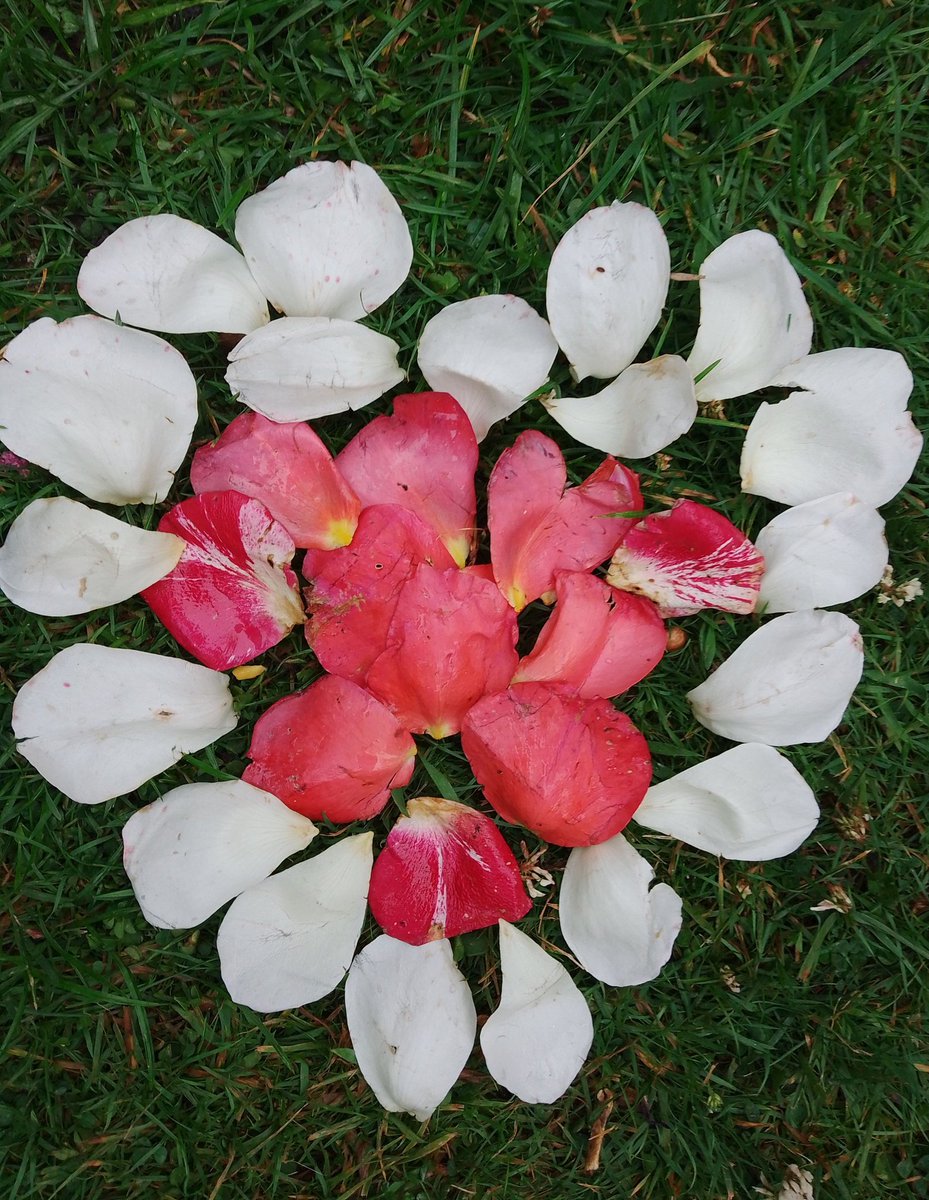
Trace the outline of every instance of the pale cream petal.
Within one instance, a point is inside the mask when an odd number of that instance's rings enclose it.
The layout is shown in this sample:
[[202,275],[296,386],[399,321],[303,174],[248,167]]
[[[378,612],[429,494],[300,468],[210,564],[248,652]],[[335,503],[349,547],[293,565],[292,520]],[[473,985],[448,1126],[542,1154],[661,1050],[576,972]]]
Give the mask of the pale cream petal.
[[786,366],[769,381],[769,386],[792,387],[814,392],[823,392],[851,402],[864,402],[888,411],[903,412],[913,387],[913,378],[905,359],[898,352],[875,348],[846,347],[810,355]]

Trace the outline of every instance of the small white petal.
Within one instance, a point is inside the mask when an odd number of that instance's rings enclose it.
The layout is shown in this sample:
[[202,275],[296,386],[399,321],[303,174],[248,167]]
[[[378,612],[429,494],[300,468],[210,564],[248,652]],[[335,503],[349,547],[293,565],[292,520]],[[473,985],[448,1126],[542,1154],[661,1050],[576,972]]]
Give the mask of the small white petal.
[[826,607],[855,599],[880,581],[889,556],[883,520],[876,510],[867,506],[850,493],[844,491],[782,511],[755,538],[756,547],[766,562],[757,604],[758,611],[776,613]]
[[418,364],[431,389],[450,393],[468,414],[478,440],[484,439],[491,425],[516,411],[525,399],[545,383],[558,349],[548,324],[524,300],[512,295],[488,295],[450,304],[429,321],[423,331],[418,348]]
[[90,315],[55,323],[51,318],[40,318],[9,343],[0,362],[0,424],[4,443],[14,452],[49,471],[90,498],[109,504],[154,503],[165,497],[186,454],[197,417],[196,382],[183,356],[161,338]]
[[758,628],[705,682],[687,694],[698,720],[713,732],[737,742],[753,742],[777,746],[824,741],[841,720],[863,671],[863,646],[857,624],[842,614],[817,610],[785,614]]
[[194,222],[167,213],[130,220],[112,233],[84,259],[77,281],[78,293],[94,311],[133,326],[168,333],[224,332],[245,334],[269,321],[267,304],[242,255],[220,237]]
[[364,407],[405,378],[396,358],[399,347],[389,338],[355,322],[325,318],[282,318],[242,339],[230,353],[226,381],[241,403],[277,422],[307,420]]
[[696,385],[698,401],[733,398],[766,386],[788,364],[808,354],[812,338],[812,320],[797,274],[774,236],[754,229],[731,237],[710,254],[700,267],[700,326],[688,364],[695,378],[715,363],[719,363]]
[[250,269],[265,296],[279,310],[291,316],[329,316],[354,321],[377,309],[401,286],[409,273],[413,251],[407,224],[396,201],[373,169],[359,162],[350,163],[319,161],[298,166],[240,205],[236,215],[235,233]]
[[372,832],[347,837],[312,858],[271,877],[242,893],[233,903],[220,926],[217,940],[222,976],[232,999],[261,1012],[272,1012],[304,1005],[325,996],[337,986],[351,963],[364,918],[372,861]]
[[913,387],[913,377],[903,356],[897,352],[874,348],[847,347],[809,355],[786,366],[770,380],[768,386],[792,387],[814,392],[822,392],[853,402],[863,402],[893,412],[903,412]]
[[500,1004],[481,1029],[480,1042],[490,1074],[496,1082],[527,1103],[551,1103],[563,1095],[581,1069],[592,1044],[593,1025],[588,1005],[566,970],[530,938],[502,919],[499,923],[503,984]]
[[16,518],[0,551],[0,588],[14,604],[31,612],[51,616],[80,614],[130,598],[169,573],[175,567],[185,548],[184,540],[173,535],[136,528],[70,499],[61,497],[35,500]]
[[76,802],[95,804],[131,791],[187,754],[203,748],[237,725],[227,676],[199,665],[158,655],[91,644],[79,644],[61,651],[20,689],[13,707],[13,731],[20,742],[17,748],[44,778]]
[[664,448],[691,428],[698,411],[692,377],[685,361],[677,356],[662,356],[647,363],[631,365],[614,381],[594,396],[573,398],[562,397],[545,401],[545,406],[557,422],[577,441],[608,454],[632,458],[646,457]]
[[410,1112],[423,1122],[435,1111],[457,1079],[472,1050],[476,1029],[476,1011],[466,982],[455,966],[449,941],[445,938],[414,947],[383,934],[366,947],[353,963],[345,987],[346,1016],[360,1071],[383,1107],[389,1111]]
[[633,820],[645,827],[669,835],[699,849],[735,860],[760,861],[786,856],[798,848],[814,829],[820,814],[814,793],[794,766],[768,745],[744,744],[711,758],[649,789]]
[[193,784],[175,788],[161,799],[135,812],[123,828],[124,866],[146,920],[160,928],[187,928],[196,926],[232,898],[265,879],[284,859],[306,847],[318,831],[311,821],[284,805],[278,798],[241,780]]
[[655,872],[620,833],[602,844],[572,849],[564,872],[559,900],[560,923],[564,938],[584,968],[597,979],[612,986],[633,986],[656,978],[668,960],[682,922],[680,897],[664,882],[650,887]]
[[896,412],[864,400],[852,401],[822,393],[795,392],[777,404],[761,404],[750,425],[743,446],[740,468],[744,491],[794,506],[838,492],[852,492],[864,503],[876,509],[891,500],[910,479],[924,442],[908,412]]
[[655,213],[640,204],[615,201],[608,207],[596,208],[586,214],[564,235],[553,253],[548,275],[546,297],[547,313],[555,338],[569,359],[575,379],[582,380],[588,376],[607,379],[618,374],[631,363],[660,319],[670,282],[670,254],[665,234]]

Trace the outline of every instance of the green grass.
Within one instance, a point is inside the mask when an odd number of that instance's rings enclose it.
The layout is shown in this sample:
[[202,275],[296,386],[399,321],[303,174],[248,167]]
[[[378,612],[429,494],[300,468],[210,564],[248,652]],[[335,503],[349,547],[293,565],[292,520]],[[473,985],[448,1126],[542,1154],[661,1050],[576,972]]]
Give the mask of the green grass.
[[[229,1002],[218,975],[215,918],[192,934],[153,931],[141,917],[120,865],[119,829],[134,808],[182,782],[240,773],[252,723],[272,700],[308,682],[314,671],[297,633],[265,657],[267,675],[235,687],[240,729],[127,797],[85,809],[52,792],[15,752],[6,713],[2,746],[3,1025],[0,1184],[8,1200],[250,1200],[337,1197],[613,1197],[743,1199],[796,1163],[813,1170],[817,1198],[929,1197],[927,989],[927,687],[924,600],[898,609],[867,595],[844,609],[861,624],[867,647],[866,677],[831,742],[787,751],[817,792],[824,812],[816,833],[792,858],[753,866],[718,861],[659,837],[633,836],[685,900],[686,921],[670,965],[647,987],[617,991],[578,975],[596,1018],[595,1047],[577,1083],[550,1109],[517,1103],[490,1082],[478,1053],[429,1126],[382,1112],[353,1064],[340,991],[307,1009],[263,1019]],[[360,158],[379,169],[405,209],[417,250],[411,279],[371,322],[398,340],[413,377],[415,340],[438,305],[492,290],[513,291],[543,310],[545,273],[552,244],[589,207],[620,197],[654,205],[668,230],[674,271],[689,272],[728,234],[757,226],[776,234],[801,270],[816,323],[815,348],[881,344],[904,352],[918,380],[913,405],[926,418],[929,223],[924,166],[929,150],[928,8],[914,3],[783,4],[531,3],[215,3],[202,5],[10,0],[1,19],[0,178],[0,318],[9,337],[37,316],[82,312],[74,287],[81,256],[126,218],[172,211],[231,235],[236,206],[244,197],[310,156]],[[627,708],[650,736],[660,778],[725,747],[694,721],[682,696],[743,637],[748,623],[704,615],[682,622],[689,639],[633,696]],[[61,647],[84,640],[174,652],[145,607],[133,601],[83,618],[41,619],[4,605],[1,684],[5,701]],[[776,507],[738,493],[739,429],[708,418],[670,450],[671,466],[641,465],[650,501],[691,488],[711,494],[748,532],[762,527]],[[885,509],[896,577],[926,583],[925,474]],[[175,338],[202,381],[200,440],[233,414],[215,338]],[[493,934],[461,937],[455,951],[485,1015],[500,993]],[[483,444],[485,470],[520,429],[539,426],[560,440],[576,479],[597,465],[530,404]],[[696,284],[676,283],[652,347],[687,351],[696,327]],[[0,477],[4,529],[30,497],[67,491],[38,470]],[[453,743],[423,755],[465,800],[477,800],[469,769]],[[560,951],[554,902],[538,903],[525,926]],[[321,423],[333,447],[344,445],[370,413]],[[598,1172],[584,1172],[589,1134],[609,1107]],[[746,423],[758,397],[727,403],[728,421]],[[408,795],[437,787],[421,763]],[[845,892],[851,911],[810,911]],[[542,864],[556,870],[565,853],[551,847]]]

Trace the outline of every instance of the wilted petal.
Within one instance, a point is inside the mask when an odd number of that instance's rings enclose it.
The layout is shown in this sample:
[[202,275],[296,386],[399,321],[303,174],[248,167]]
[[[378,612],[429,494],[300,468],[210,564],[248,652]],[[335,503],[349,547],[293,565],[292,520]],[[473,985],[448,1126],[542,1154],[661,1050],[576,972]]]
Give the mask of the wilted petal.
[[173,571],[142,593],[145,600],[179,643],[207,665],[219,670],[245,663],[278,643],[304,617],[295,574],[287,568],[295,550],[292,538],[259,501],[231,491],[200,494],[175,506],[160,521],[159,530],[180,535],[188,545]]
[[755,538],[756,547],[766,560],[757,607],[760,611],[775,613],[825,607],[855,599],[880,581],[889,556],[883,520],[878,513],[847,492],[824,497],[786,510],[773,519]]
[[404,283],[414,255],[407,225],[399,206],[376,172],[362,163],[317,161],[297,167],[242,203],[236,213],[235,233],[253,276],[274,307],[290,316],[323,316],[355,321],[378,308]]
[[82,643],[61,651],[20,689],[13,707],[13,731],[20,741],[17,748],[42,776],[72,799],[90,805],[127,793],[178,761],[184,754],[196,752],[236,726],[228,677],[201,666],[158,655]]
[[665,234],[654,212],[640,204],[615,201],[608,207],[596,208],[586,214],[564,235],[553,253],[548,273],[546,306],[553,333],[571,363],[573,376],[580,381],[590,375],[600,378],[614,377],[631,363],[660,319],[670,282],[670,254]]
[[558,348],[547,323],[524,300],[512,295],[489,295],[449,304],[427,323],[418,345],[419,368],[433,390],[450,393],[467,413],[479,442],[485,437],[491,425],[516,411],[525,399],[545,383]]
[[675,356],[662,356],[647,363],[631,365],[616,379],[596,395],[576,398],[562,397],[543,401],[547,410],[570,435],[583,444],[607,453],[632,458],[645,457],[661,450],[689,430],[698,413],[693,381],[689,368],[683,359]]
[[839,723],[863,671],[863,647],[857,624],[839,612],[809,611],[783,615],[757,629],[704,683],[687,694],[698,720],[714,732],[735,741],[777,746],[824,741]]
[[239,780],[223,782],[192,784],[176,788],[157,801],[135,812],[123,828],[124,866],[146,920],[160,928],[188,928],[198,925],[228,901],[266,878],[284,859],[306,847],[318,832],[312,822],[286,808],[275,797]]
[[458,402],[445,393],[421,393],[395,397],[393,416],[379,416],[367,424],[335,459],[338,470],[364,505],[393,504],[409,509],[436,530],[459,566],[463,568],[470,555],[475,537],[476,503],[474,476],[478,463],[478,447],[470,421]]
[[166,575],[177,564],[186,544],[174,535],[138,529],[70,499],[60,497],[33,501],[14,522],[0,551],[0,588],[11,601],[30,612],[53,616],[78,614],[123,601]]
[[5,445],[94,500],[112,504],[155,503],[165,497],[186,454],[197,417],[196,382],[183,356],[161,338],[93,316],[82,316],[56,323],[49,318],[38,319],[8,344],[0,360],[0,424]]
[[476,1011],[466,982],[455,966],[447,938],[415,947],[382,934],[358,955],[351,967],[345,989],[346,1016],[360,1071],[383,1107],[389,1111],[413,1113],[422,1122],[430,1117],[457,1079],[470,1054],[476,1031]]
[[819,810],[813,791],[789,761],[768,745],[744,744],[689,768],[668,780],[650,788],[634,819],[639,825],[671,836],[699,849],[736,860],[761,861],[789,855],[803,843],[818,822]]
[[593,1024],[587,1003],[567,972],[558,962],[519,930],[504,920],[499,921],[501,968],[503,980],[500,1004],[481,1029],[480,1041],[489,1072],[496,1082],[525,1102],[550,1104],[563,1095],[581,1069],[593,1042]]
[[363,923],[371,868],[373,834],[369,832],[345,838],[313,857],[271,877],[242,893],[229,909],[219,929],[217,940],[222,976],[232,1000],[262,1012],[274,1012],[307,1004],[328,994],[337,986],[351,963]]
[[244,413],[233,420],[216,442],[197,449],[189,473],[195,493],[235,490],[262,502],[290,534],[299,548],[331,549],[349,543],[354,532],[362,504],[335,466],[330,452],[309,425],[302,422],[281,424],[254,413]]
[[246,781],[269,792],[305,816],[340,823],[369,818],[382,810],[393,788],[404,786],[412,776],[416,748],[412,738],[384,705],[357,685],[335,676],[324,676],[304,691],[279,700],[262,715],[255,727],[247,757],[252,761],[242,776]]
[[682,900],[668,884],[660,883],[651,888],[654,871],[621,834],[599,845],[571,850],[563,876],[559,898],[560,926],[566,942],[586,970],[597,979],[612,986],[634,986],[655,979],[669,958],[682,922]]
[[799,388],[809,391],[826,393],[856,404],[863,403],[892,412],[903,412],[912,390],[913,378],[905,359],[898,352],[875,348],[847,347],[809,355],[784,367],[767,385]]
[[169,333],[227,332],[245,334],[268,322],[268,306],[241,254],[219,237],[196,223],[168,213],[132,219],[117,229],[85,257],[78,276],[77,291],[95,312],[133,326]]
[[242,339],[231,352],[225,378],[235,396],[246,406],[277,422],[301,421],[365,407],[405,377],[397,362],[397,343],[367,327],[343,320],[293,317],[279,319]]
[[631,529],[614,555],[607,576],[613,586],[645,596],[656,603],[663,617],[681,617],[709,608],[741,614],[754,610],[765,561],[750,540],[718,511],[688,500],[680,500],[670,509],[647,517]]
[[644,796],[651,779],[651,760],[645,739],[628,718],[604,699],[581,699],[567,687],[541,683],[522,683],[479,701],[465,717],[462,727],[462,747],[490,805],[507,821],[527,827],[547,841],[566,846],[590,845],[612,837],[626,825]]
[[786,365],[808,354],[812,338],[812,320],[798,275],[774,237],[759,230],[751,230],[726,239],[700,266],[700,327],[688,363],[694,377],[707,373],[696,385],[698,401],[725,399],[749,393],[768,385]]

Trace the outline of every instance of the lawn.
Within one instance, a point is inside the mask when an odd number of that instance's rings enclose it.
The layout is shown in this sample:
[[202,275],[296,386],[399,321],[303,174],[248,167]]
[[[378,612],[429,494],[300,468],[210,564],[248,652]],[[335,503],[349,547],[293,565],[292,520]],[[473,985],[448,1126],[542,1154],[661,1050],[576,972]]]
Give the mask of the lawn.
[[[427,1125],[382,1110],[355,1067],[340,989],[314,1005],[265,1018],[228,1000],[215,956],[218,915],[192,934],[154,930],[143,920],[120,863],[120,829],[132,811],[181,783],[239,776],[253,723],[273,700],[305,685],[319,672],[298,630],[263,658],[266,674],[235,685],[238,730],[122,799],[83,808],[50,789],[15,750],[8,714],[15,692],[61,648],[85,640],[175,654],[174,643],[139,599],[77,618],[39,618],[4,603],[0,639],[3,988],[0,1192],[10,1200],[319,1200],[330,1196],[725,1200],[778,1192],[790,1166],[811,1171],[816,1198],[929,1197],[927,986],[929,846],[925,598],[898,606],[871,592],[841,609],[862,626],[866,673],[841,725],[827,742],[785,751],[815,789],[823,813],[816,831],[794,856],[757,865],[720,860],[639,829],[632,838],[684,899],[684,927],[661,977],[636,989],[606,988],[572,967],[594,1014],[595,1046],[576,1083],[551,1107],[524,1105],[493,1084],[476,1049],[461,1080]],[[924,165],[929,155],[928,7],[916,3],[774,4],[516,2],[359,4],[351,0],[186,4],[99,0],[10,0],[0,20],[0,235],[5,263],[0,290],[3,341],[41,315],[62,319],[85,311],[74,286],[81,258],[125,219],[162,210],[191,218],[231,238],[237,204],[296,164],[317,158],[361,159],[377,169],[403,207],[416,247],[411,278],[368,322],[397,340],[414,390],[416,339],[439,306],[486,292],[514,292],[544,313],[546,267],[555,242],[587,210],[619,198],[653,206],[670,238],[673,271],[688,275],[729,234],[759,227],[777,236],[802,276],[815,322],[814,349],[878,345],[903,352],[916,378],[913,412],[928,427],[929,219]],[[695,722],[684,696],[744,638],[750,620],[705,613],[679,622],[687,638],[623,705],[648,736],[660,780],[729,745]],[[659,457],[636,462],[650,506],[689,493],[717,504],[751,536],[779,509],[738,489],[742,432],[759,402],[757,394],[702,413],[692,431]],[[926,563],[926,477],[918,474],[884,510],[896,582],[929,578]],[[225,352],[214,335],[174,337],[200,380],[199,445],[239,411],[223,381]],[[575,482],[603,458],[575,443],[532,401],[482,443],[482,476],[521,430],[540,427],[562,446]],[[424,744],[408,796],[446,789],[475,804],[480,794],[455,739]],[[495,932],[459,937],[454,954],[485,1015],[500,997]],[[687,354],[697,327],[697,283],[677,280],[648,351]],[[43,470],[0,472],[3,531],[31,497],[71,494]],[[537,902],[524,927],[561,955],[556,893]],[[389,398],[367,411],[318,423],[331,448],[340,449]],[[557,876],[568,852],[550,846],[540,862]],[[131,517],[154,528],[166,504]],[[551,381],[567,389],[568,367],[560,357]],[[392,824],[389,811],[372,824],[380,837]]]

